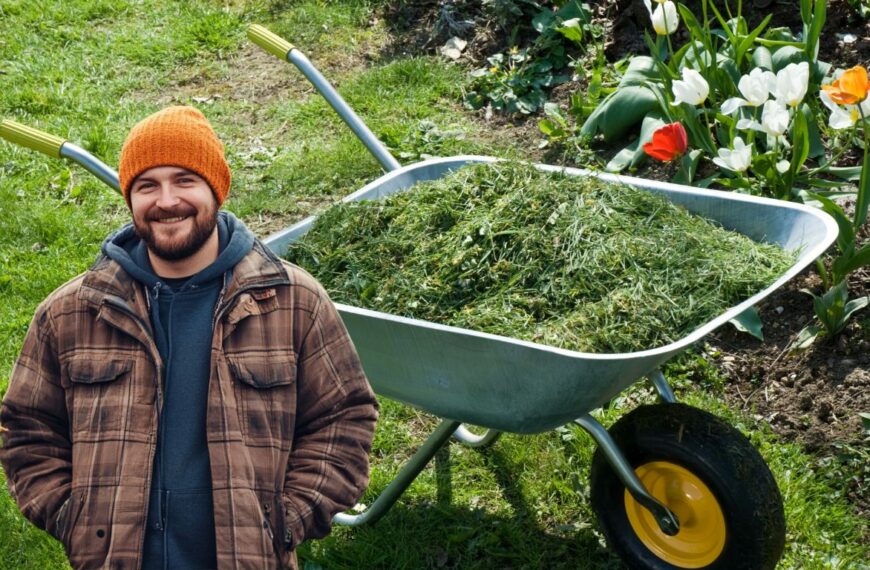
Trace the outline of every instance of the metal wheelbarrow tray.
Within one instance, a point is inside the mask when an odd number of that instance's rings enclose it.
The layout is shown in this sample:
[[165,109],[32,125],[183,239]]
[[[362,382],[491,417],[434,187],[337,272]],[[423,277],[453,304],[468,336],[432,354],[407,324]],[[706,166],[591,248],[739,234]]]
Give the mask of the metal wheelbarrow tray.
[[[493,443],[500,432],[539,433],[573,422],[585,429],[599,445],[591,464],[590,499],[609,545],[633,568],[774,568],[782,553],[785,539],[785,522],[780,492],[765,462],[744,435],[712,414],[678,403],[659,366],[721,325],[742,314],[806,268],[835,241],[838,229],[833,219],[818,209],[782,201],[569,168],[535,165],[540,169],[628,184],[655,193],[732,231],[797,252],[797,261],[772,284],[672,344],[629,353],[583,353],[337,303],[376,394],[409,404],[444,419],[369,507],[335,516],[336,524],[359,525],[382,517],[451,436],[467,446],[480,447]],[[375,199],[409,189],[418,182],[437,179],[466,164],[497,161],[493,157],[463,156],[433,159],[402,167],[299,50],[260,26],[251,26],[247,34],[258,46],[297,65],[388,172],[343,200]],[[62,139],[10,121],[0,122],[0,136],[13,142],[79,163],[108,185],[118,188],[117,173],[81,148]],[[662,403],[642,406],[626,414],[608,431],[589,413],[645,376],[652,382]],[[310,217],[263,240],[279,256],[311,227],[316,218]],[[486,427],[482,436],[471,432],[462,423]]]
[[[833,221],[818,210],[786,202],[727,192],[705,190],[660,182],[586,171],[581,169],[535,165],[542,170],[563,172],[573,176],[590,176],[647,189],[692,212],[749,237],[801,252],[793,266],[771,285],[673,343],[648,350],[625,353],[585,353],[379,312],[337,303],[375,390],[380,394],[426,410],[435,415],[498,430],[519,433],[537,433],[558,427],[599,406],[721,325],[743,313],[780,287],[823,253],[836,231]],[[348,201],[378,199],[410,188],[419,182],[437,179],[469,163],[494,162],[499,159],[477,156],[428,159],[385,174],[343,200]],[[310,217],[265,240],[273,250],[283,255],[289,246],[312,226],[316,218]]]

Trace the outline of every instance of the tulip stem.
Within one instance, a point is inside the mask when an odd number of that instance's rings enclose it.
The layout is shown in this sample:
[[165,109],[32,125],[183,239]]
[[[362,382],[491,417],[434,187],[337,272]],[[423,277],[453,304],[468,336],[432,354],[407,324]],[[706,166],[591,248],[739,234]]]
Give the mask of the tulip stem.
[[705,108],[703,109],[703,113],[705,121],[705,131],[707,136],[707,140],[711,154],[715,154],[716,150],[716,145],[711,126],[708,113],[709,113],[709,109]]

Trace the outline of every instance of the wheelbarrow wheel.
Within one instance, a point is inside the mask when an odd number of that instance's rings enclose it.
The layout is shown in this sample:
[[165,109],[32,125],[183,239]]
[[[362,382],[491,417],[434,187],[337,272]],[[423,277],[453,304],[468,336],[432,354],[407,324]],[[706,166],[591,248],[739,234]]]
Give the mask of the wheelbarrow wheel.
[[762,457],[740,432],[715,416],[683,404],[659,404],[639,407],[619,420],[609,431],[646,489],[678,517],[681,530],[672,537],[662,532],[652,515],[629,494],[600,449],[595,451],[591,468],[591,502],[608,543],[631,568],[666,569],[773,569],[782,554],[785,537],[785,521],[781,495],[773,477]]

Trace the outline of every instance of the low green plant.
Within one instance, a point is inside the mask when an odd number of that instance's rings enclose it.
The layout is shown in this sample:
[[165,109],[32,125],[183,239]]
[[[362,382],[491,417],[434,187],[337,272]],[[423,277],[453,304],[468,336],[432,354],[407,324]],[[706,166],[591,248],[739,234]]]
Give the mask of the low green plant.
[[870,19],[870,1],[866,0],[847,0],[849,7],[860,17],[864,19]]
[[600,27],[592,23],[589,7],[578,0],[569,0],[556,10],[542,3],[528,1],[499,3],[510,7],[509,13],[517,14],[521,4],[526,7],[534,7],[536,14],[531,20],[531,26],[537,34],[532,46],[520,48],[515,45],[505,52],[498,53],[487,58],[487,65],[471,72],[465,100],[468,105],[475,109],[490,105],[494,110],[509,113],[531,114],[541,108],[546,102],[549,89],[570,79],[570,73],[565,73],[570,48],[581,49],[591,38],[600,36],[602,32]]

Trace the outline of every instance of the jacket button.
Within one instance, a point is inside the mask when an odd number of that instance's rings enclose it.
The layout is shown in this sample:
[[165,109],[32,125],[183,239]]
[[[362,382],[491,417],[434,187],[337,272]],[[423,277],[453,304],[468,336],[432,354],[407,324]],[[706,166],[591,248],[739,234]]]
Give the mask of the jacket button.
[[102,529],[98,529],[96,532],[96,536],[99,538],[103,538],[105,535],[105,531]]

